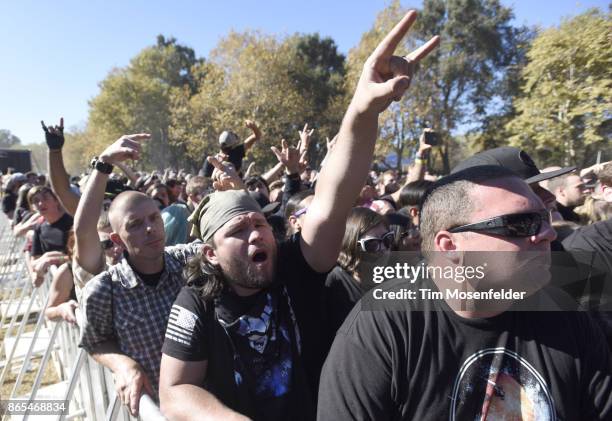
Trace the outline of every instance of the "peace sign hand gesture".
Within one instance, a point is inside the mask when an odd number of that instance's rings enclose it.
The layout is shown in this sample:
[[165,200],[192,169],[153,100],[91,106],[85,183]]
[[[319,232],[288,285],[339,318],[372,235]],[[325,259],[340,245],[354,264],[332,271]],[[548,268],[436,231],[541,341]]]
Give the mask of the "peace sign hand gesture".
[[417,63],[438,46],[440,40],[439,36],[435,36],[426,43],[405,57],[394,56],[393,54],[396,48],[416,19],[416,12],[412,9],[404,17],[387,35],[366,61],[351,104],[357,113],[373,113],[378,114],[385,110],[393,101],[399,101],[410,85]]

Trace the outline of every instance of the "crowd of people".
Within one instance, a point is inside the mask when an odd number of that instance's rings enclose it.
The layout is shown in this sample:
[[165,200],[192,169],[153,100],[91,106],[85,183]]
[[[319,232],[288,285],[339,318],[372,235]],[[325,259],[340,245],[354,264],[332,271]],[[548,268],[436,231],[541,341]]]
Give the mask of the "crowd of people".
[[[432,177],[427,170],[431,129],[424,130],[413,162],[406,173],[371,170],[380,113],[407,91],[417,64],[440,43],[436,36],[404,58],[392,55],[416,17],[410,11],[367,58],[353,99],[319,169],[312,168],[306,159],[314,129],[304,126],[296,146],[284,140],[271,151],[279,163],[264,174],[253,174],[253,167],[242,168],[246,152],[264,135],[253,120],[244,123],[253,133],[243,141],[231,130],[219,135],[220,151],[207,157],[199,174],[170,169],[148,173],[133,171],[128,162],[138,160],[150,134],[123,135],[92,160],[89,174],[70,177],[63,164],[63,119],[57,127],[42,124],[48,148],[48,177],[30,172],[3,175],[2,211],[12,220],[14,235],[25,236],[31,282],[40,287],[50,267],[56,264],[46,317],[75,324],[77,307],[84,315],[79,346],[114,373],[117,392],[132,414],[137,414],[141,393],[150,394],[168,419],[321,419],[534,419],[603,420],[612,418],[612,308],[607,300],[612,271],[612,164],[600,164],[584,169],[553,167],[540,171],[526,151],[507,146],[484,151],[459,163],[447,177]],[[531,286],[527,300],[540,302],[558,291],[574,299],[573,311],[513,311],[513,303],[456,308],[447,299],[375,301],[374,287],[395,295],[415,284],[407,279],[391,279],[379,284],[372,276],[372,262],[394,255],[415,257],[414,264],[439,264],[454,268],[465,265],[464,252],[511,253],[510,264],[492,271],[484,285],[507,286],[507,280],[522,275],[520,252],[552,257],[548,278]],[[454,281],[436,277],[418,280],[421,289],[442,290]],[[569,271],[574,274],[570,282],[558,282]]]

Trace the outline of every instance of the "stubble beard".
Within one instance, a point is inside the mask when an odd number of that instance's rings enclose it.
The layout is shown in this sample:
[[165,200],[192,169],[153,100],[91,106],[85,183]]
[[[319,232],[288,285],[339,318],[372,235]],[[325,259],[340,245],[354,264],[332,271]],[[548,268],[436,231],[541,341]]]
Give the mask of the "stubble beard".
[[233,258],[229,263],[228,268],[224,268],[223,273],[225,278],[230,284],[234,284],[241,287],[249,289],[264,289],[274,284],[276,263],[277,256],[275,254],[269,257],[271,269],[268,274],[263,268],[261,270],[256,267],[255,263],[249,260],[246,261],[239,258]]

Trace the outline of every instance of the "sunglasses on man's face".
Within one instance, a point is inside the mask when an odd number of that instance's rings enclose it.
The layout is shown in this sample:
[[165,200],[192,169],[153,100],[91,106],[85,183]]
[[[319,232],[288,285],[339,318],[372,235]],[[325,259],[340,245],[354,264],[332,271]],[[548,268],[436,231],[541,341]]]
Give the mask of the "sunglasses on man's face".
[[100,243],[103,249],[103,250],[107,250],[113,247],[114,245],[113,241],[109,239],[105,240],[101,240]]
[[450,229],[449,232],[455,233],[471,231],[497,235],[501,236],[518,238],[523,237],[529,237],[537,234],[540,232],[543,222],[551,223],[551,219],[550,212],[546,210],[540,210],[542,211],[502,215],[471,224],[464,225]]
[[362,251],[368,253],[374,253],[379,252],[385,250],[390,250],[393,244],[395,237],[394,232],[388,232],[380,238],[374,237],[368,237],[361,239],[357,241],[360,246]]

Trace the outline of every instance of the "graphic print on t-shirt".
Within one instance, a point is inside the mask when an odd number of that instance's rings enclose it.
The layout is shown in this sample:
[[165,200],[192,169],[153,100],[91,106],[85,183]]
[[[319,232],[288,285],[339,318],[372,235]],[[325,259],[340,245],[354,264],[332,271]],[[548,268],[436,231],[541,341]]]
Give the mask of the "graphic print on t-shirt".
[[196,324],[198,320],[198,316],[192,312],[176,304],[174,304],[171,310],[168,323],[166,334],[165,336],[170,339],[185,345],[190,345]]
[[450,421],[460,420],[491,421],[505,420],[522,421],[548,420],[555,421],[556,417],[555,407],[550,391],[543,378],[532,365],[518,354],[504,348],[488,348],[479,351],[467,358],[461,367],[455,381],[451,397]]
[[232,323],[227,323],[219,319],[235,348],[234,358],[235,362],[234,377],[237,385],[242,385],[245,375],[252,379],[251,386],[255,395],[260,398],[279,397],[288,393],[290,389],[292,372],[291,339],[289,333],[289,320],[277,320],[275,316],[278,312],[278,298],[267,292],[265,296],[265,304],[258,315],[250,314],[245,314]]

